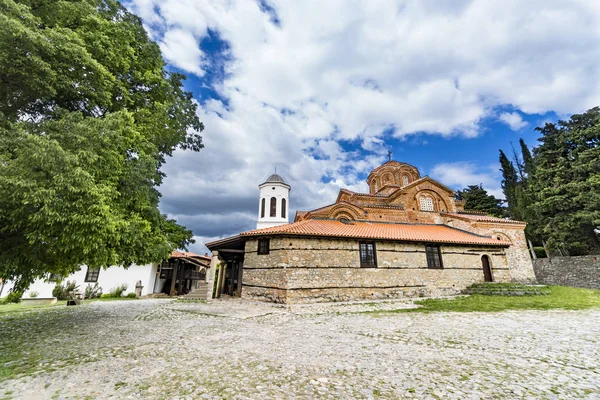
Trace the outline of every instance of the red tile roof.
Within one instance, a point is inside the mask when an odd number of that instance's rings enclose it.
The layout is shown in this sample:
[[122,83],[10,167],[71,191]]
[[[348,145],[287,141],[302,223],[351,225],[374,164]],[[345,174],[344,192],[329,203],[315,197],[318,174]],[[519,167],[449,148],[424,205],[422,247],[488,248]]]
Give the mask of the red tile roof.
[[176,250],[175,250],[170,254],[170,258],[199,258],[206,259],[210,260],[210,257],[201,255],[191,252],[184,252]]
[[242,233],[241,237],[246,237],[266,235],[293,235],[308,236],[353,238],[374,239],[415,242],[425,242],[455,244],[463,244],[501,246],[508,247],[510,243],[492,238],[478,235],[444,225],[417,225],[394,223],[376,223],[352,221],[349,225],[337,220],[323,220],[311,219],[273,227],[254,230]]
[[526,225],[526,222],[515,220],[506,219],[494,217],[483,214],[456,213],[449,213],[441,213],[442,215],[455,217],[460,219],[464,219],[472,221],[485,222],[499,223],[512,224]]

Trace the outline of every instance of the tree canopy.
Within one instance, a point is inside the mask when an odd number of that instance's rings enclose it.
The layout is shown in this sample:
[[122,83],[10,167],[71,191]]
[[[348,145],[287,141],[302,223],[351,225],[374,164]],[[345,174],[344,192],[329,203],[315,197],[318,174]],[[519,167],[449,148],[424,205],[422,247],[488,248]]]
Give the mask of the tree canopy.
[[469,185],[467,188],[457,191],[456,196],[456,200],[465,200],[465,205],[464,207],[465,211],[471,211],[484,212],[490,215],[498,217],[503,217],[506,215],[506,211],[502,206],[503,201],[494,197],[495,196],[489,194],[481,185]]
[[196,107],[191,94],[183,90],[181,74],[167,72],[158,45],[148,38],[140,19],[113,0],[48,1],[44,0],[0,0],[0,105],[0,278],[15,280],[17,289],[25,287],[36,278],[52,273],[67,275],[83,265],[102,267],[148,263],[165,258],[173,249],[183,247],[192,242],[192,233],[160,213],[158,206],[160,194],[157,189],[164,177],[160,168],[177,147],[197,151],[203,147],[200,132],[204,129],[196,114]]
[[[513,163],[500,150],[500,158],[504,180],[503,189],[507,199],[509,212],[512,218],[525,220],[528,224],[527,233],[530,238],[536,241],[545,241],[549,249],[572,255],[595,253],[600,251],[598,236],[600,223],[600,108],[596,107],[582,114],[573,114],[569,120],[546,124],[542,127],[535,128],[542,134],[539,139],[540,145],[534,149],[532,154],[521,138],[520,143],[523,175],[518,177]],[[520,162],[515,156],[516,165]]]
[[548,123],[543,127],[536,129],[541,132],[540,145],[534,149],[535,170],[529,182],[530,192],[533,199],[531,208],[539,220],[538,234],[547,238],[549,248],[566,250],[569,254],[578,254],[599,251],[600,245],[595,229],[600,229],[600,108],[596,107],[582,114],[575,114],[567,121],[560,121],[556,124]]

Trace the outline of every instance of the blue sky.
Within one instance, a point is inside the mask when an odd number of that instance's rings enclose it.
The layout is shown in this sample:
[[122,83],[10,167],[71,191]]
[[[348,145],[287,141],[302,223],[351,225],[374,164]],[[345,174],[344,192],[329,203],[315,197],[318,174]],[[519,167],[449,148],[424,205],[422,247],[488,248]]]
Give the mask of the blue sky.
[[312,209],[332,202],[341,187],[366,192],[365,176],[384,161],[388,150],[393,151],[393,159],[414,165],[422,172],[455,189],[480,183],[494,195],[501,196],[498,149],[510,154],[521,136],[531,148],[536,145],[538,135],[534,128],[600,104],[600,6],[596,1],[488,0],[309,1],[245,0],[131,0],[125,4],[142,19],[151,37],[159,44],[169,69],[187,74],[186,88],[193,93],[199,105],[198,115],[206,127],[203,136],[206,147],[199,153],[177,152],[167,164],[161,209],[193,230],[198,243],[191,249],[204,252],[203,243],[254,228],[258,206],[258,184],[276,168],[292,187],[291,210]]

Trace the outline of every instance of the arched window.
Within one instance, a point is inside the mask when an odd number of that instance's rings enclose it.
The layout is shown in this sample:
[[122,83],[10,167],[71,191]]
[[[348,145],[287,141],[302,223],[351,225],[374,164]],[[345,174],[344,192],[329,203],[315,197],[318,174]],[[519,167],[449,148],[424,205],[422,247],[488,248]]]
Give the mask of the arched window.
[[261,218],[264,218],[265,216],[265,202],[266,204],[265,198],[262,198],[261,203]]
[[403,179],[403,186],[407,186],[409,183],[409,177],[406,175],[404,175],[402,179]]
[[281,210],[281,216],[282,218],[286,218],[286,199],[282,199]]
[[276,198],[274,197],[273,196],[270,200],[270,217],[276,217]]
[[420,210],[423,211],[434,211],[434,207],[433,200],[431,197],[427,196],[421,196],[420,199]]

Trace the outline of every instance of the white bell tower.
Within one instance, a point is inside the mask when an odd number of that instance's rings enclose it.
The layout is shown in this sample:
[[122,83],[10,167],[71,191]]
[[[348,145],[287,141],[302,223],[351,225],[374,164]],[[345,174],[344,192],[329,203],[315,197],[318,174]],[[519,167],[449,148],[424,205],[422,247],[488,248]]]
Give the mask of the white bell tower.
[[259,205],[257,225],[257,229],[272,227],[289,223],[289,194],[291,187],[285,183],[282,177],[276,174],[273,174],[267,178],[265,182],[259,185],[260,194],[259,199]]

